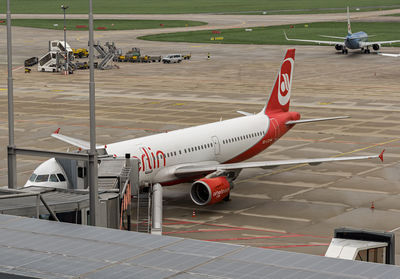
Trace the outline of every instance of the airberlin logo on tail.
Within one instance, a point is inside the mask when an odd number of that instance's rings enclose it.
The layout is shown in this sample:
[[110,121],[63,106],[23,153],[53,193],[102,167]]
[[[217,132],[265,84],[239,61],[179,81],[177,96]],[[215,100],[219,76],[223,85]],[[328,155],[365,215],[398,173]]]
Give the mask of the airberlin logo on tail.
[[294,61],[292,58],[288,58],[283,61],[283,62],[279,76],[278,85],[278,100],[281,106],[284,106],[289,102],[290,98],[291,84],[293,71]]

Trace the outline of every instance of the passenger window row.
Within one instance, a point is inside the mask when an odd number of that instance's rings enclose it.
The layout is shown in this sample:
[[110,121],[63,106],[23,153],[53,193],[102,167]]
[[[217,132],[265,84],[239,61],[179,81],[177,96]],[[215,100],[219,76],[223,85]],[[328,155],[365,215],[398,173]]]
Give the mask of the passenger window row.
[[226,144],[240,141],[252,138],[257,136],[261,136],[265,135],[265,132],[263,131],[258,131],[260,132],[256,132],[244,135],[223,140],[223,144]]
[[[169,152],[166,153],[166,158],[176,156],[178,155],[178,152],[180,156],[181,155],[184,153],[186,154],[187,153],[199,151],[204,150],[210,148],[211,148],[215,145],[212,143],[205,143],[207,144],[197,145],[199,146],[189,147],[182,150],[184,151],[180,150],[179,149],[177,154],[177,151]],[[163,155],[161,153],[160,155],[160,159],[163,159]]]

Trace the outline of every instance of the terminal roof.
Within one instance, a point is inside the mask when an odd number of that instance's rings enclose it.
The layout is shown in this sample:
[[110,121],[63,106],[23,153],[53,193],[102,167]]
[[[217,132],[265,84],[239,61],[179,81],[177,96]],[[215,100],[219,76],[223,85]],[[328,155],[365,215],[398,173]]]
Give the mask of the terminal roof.
[[193,278],[197,279],[214,278],[311,278],[315,279],[372,278],[396,278],[400,273],[400,267],[395,266],[329,258],[318,256],[275,250],[250,247],[165,236],[159,236],[133,232],[63,223],[6,215],[0,215],[0,278],[4,274],[10,278],[80,278],[84,279],[121,278]]

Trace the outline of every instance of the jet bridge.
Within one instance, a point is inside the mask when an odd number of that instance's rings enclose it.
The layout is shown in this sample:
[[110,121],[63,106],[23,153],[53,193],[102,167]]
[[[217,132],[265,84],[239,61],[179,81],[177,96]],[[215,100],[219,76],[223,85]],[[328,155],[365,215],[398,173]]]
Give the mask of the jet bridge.
[[[78,224],[90,224],[89,197],[89,191],[87,175],[87,165],[83,162],[67,159],[52,158],[38,167],[34,172],[24,188],[18,190],[5,188],[0,188],[0,213],[68,222]],[[132,196],[136,190],[138,183],[138,160],[130,158],[128,159],[102,158],[98,170],[99,200],[99,206],[98,211],[100,222],[99,226],[131,230],[132,220]]]
[[395,264],[395,237],[393,232],[380,232],[361,229],[340,228],[335,229],[334,236],[326,252],[325,256],[327,257],[361,261],[378,263]]

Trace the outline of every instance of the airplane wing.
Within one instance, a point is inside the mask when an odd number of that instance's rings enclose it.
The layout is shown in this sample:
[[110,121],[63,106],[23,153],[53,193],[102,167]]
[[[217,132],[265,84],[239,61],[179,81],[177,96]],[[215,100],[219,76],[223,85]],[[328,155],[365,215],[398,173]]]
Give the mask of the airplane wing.
[[228,164],[210,164],[206,165],[202,164],[177,167],[174,172],[175,176],[181,178],[191,176],[195,174],[205,173],[210,173],[218,171],[237,171],[248,168],[258,168],[267,169],[276,167],[280,166],[284,166],[302,164],[307,164],[313,166],[318,165],[325,162],[334,162],[356,160],[363,160],[367,159],[380,158],[383,162],[383,154],[385,150],[383,150],[380,154],[363,156],[337,157],[322,158],[312,159],[302,159],[282,160],[272,161],[250,162],[244,162]]
[[[83,150],[89,150],[90,148],[90,142],[83,140],[63,135],[59,133],[60,129],[59,127],[58,129],[51,134],[51,136],[57,139],[67,143],[75,146],[82,149]],[[96,145],[96,149],[103,149],[106,147],[103,145]]]
[[390,41],[383,41],[367,42],[360,42],[360,47],[364,47],[371,46],[375,44],[379,44],[379,45],[383,44],[387,44],[400,43],[400,40],[394,40]]
[[284,33],[286,40],[291,41],[309,42],[320,44],[335,45],[340,45],[344,46],[344,41],[328,41],[312,40],[296,39],[292,39],[288,38],[285,32]]
[[326,35],[319,35],[319,36],[328,38],[332,38],[345,40],[347,38],[345,37],[332,36]]
[[396,54],[382,53],[377,53],[382,56],[396,57],[400,57],[400,54]]

